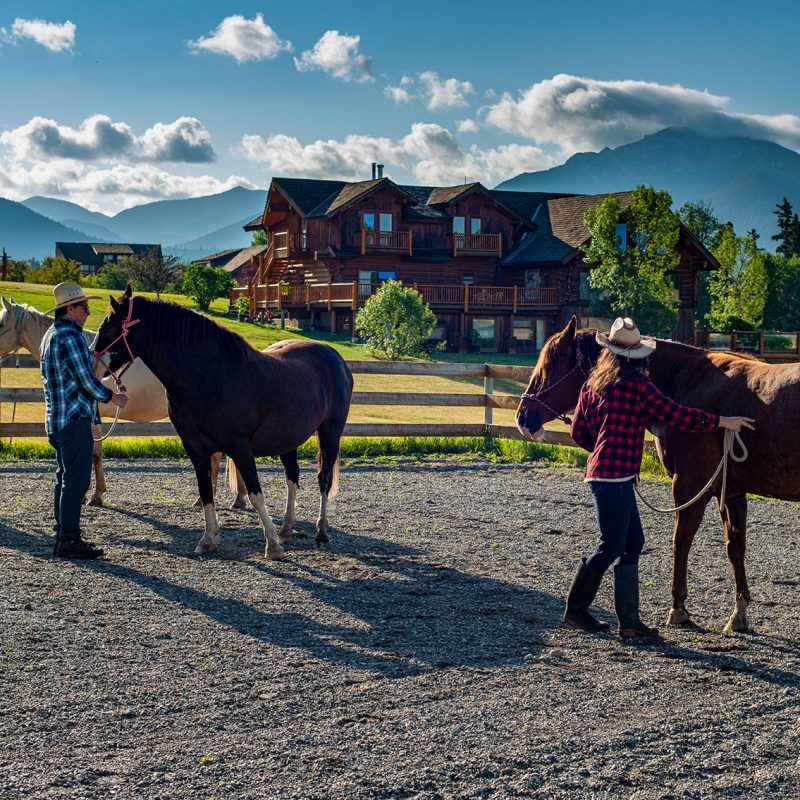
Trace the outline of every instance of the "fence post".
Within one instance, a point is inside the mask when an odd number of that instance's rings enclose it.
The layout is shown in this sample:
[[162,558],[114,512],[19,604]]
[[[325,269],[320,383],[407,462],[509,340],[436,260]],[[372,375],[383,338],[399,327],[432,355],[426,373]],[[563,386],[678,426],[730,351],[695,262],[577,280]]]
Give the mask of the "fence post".
[[759,355],[763,356],[764,352],[764,332],[760,330],[759,335]]
[[485,410],[484,421],[485,425],[489,426],[493,424],[493,407],[490,403],[490,399],[493,394],[494,378],[489,376],[489,366],[485,364],[486,373],[484,379]]
[[355,312],[357,308],[358,296],[358,283],[355,279],[352,283],[352,310]]

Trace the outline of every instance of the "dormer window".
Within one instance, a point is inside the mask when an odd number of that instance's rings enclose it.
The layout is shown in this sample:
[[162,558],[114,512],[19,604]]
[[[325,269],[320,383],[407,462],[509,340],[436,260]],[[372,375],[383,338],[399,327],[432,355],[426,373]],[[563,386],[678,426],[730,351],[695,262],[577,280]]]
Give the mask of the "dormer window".
[[480,234],[482,225],[481,226],[482,221],[480,217],[470,217],[470,234]]
[[453,234],[465,234],[466,230],[466,217],[462,216],[453,216]]

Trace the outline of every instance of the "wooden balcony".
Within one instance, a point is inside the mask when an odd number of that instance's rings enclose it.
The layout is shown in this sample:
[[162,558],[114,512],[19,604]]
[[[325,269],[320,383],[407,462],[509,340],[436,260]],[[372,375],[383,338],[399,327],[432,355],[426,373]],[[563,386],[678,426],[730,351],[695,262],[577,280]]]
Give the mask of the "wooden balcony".
[[471,234],[463,233],[451,233],[452,242],[453,256],[464,255],[479,255],[490,254],[498,257],[502,257],[502,234],[482,233]]
[[378,231],[362,229],[360,232],[360,238],[361,254],[364,255],[368,251],[399,251],[407,253],[409,256],[413,255],[412,244],[412,236],[411,232],[405,231]]
[[[518,313],[516,311],[558,306],[558,289],[554,287],[534,289],[521,287],[475,286],[467,285],[414,285],[424,299],[433,309],[468,312],[478,310]],[[356,309],[378,290],[380,284],[362,284],[355,281],[346,283],[308,284],[292,285],[285,283],[251,285],[251,301],[254,309],[280,309],[293,307],[320,308],[345,308]],[[231,294],[231,305],[241,292],[247,290],[235,289]]]

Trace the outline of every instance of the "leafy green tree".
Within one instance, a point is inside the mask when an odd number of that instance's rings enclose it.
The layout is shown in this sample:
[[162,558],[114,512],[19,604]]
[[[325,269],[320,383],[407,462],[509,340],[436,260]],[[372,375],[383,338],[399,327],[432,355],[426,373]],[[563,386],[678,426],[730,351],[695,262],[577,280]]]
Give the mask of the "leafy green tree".
[[228,295],[234,284],[233,280],[224,269],[212,267],[200,264],[191,264],[185,271],[182,288],[184,293],[195,301],[198,308],[203,311],[208,311],[211,303],[215,298]]
[[764,253],[757,248],[754,238],[737,236],[730,222],[720,228],[717,246],[712,251],[721,267],[712,273],[709,284],[712,299],[707,321],[714,330],[727,331],[738,328],[754,329],[761,326],[767,295],[767,271]]
[[763,315],[763,327],[768,330],[800,330],[800,257],[796,256],[791,258],[762,251],[765,262],[765,267],[768,290]]
[[133,281],[126,267],[126,258],[121,261],[116,263],[111,262],[104,265],[102,269],[97,273],[84,279],[83,285],[98,288],[114,290],[124,290],[129,282]]
[[27,276],[28,272],[31,268],[31,264],[29,262],[17,260],[9,260],[8,267],[8,272],[6,278],[8,281],[17,282],[24,282],[28,280]]
[[391,359],[424,355],[424,345],[431,335],[436,324],[436,317],[417,290],[403,286],[401,282],[389,279],[371,296],[357,313],[355,324],[356,329],[365,340],[368,352]]
[[81,283],[82,273],[81,266],[79,262],[60,257],[47,256],[43,259],[42,266],[27,270],[26,279],[33,283],[48,284],[55,285],[62,282],[69,281],[77,283]]
[[125,269],[137,290],[154,292],[158,298],[163,291],[174,282],[178,274],[180,259],[176,256],[161,256],[156,249],[151,249],[146,252],[123,260]]
[[[666,191],[640,186],[632,193],[629,205],[622,211],[617,195],[609,195],[599,205],[587,212],[585,222],[593,236],[585,250],[585,262],[594,266],[589,273],[589,286],[601,291],[603,302],[614,314],[633,316],[643,331],[660,331],[673,327],[676,321],[678,304],[673,284],[668,273],[679,264],[679,256],[676,249],[680,228],[679,218],[671,209],[671,197]],[[620,224],[625,224],[625,241],[620,240],[617,229]]]
[[713,214],[713,206],[702,200],[684,203],[678,211],[678,216],[683,223],[701,243],[708,248],[714,247],[716,243],[716,238],[721,227],[721,221]]
[[262,246],[268,244],[268,238],[267,233],[263,230],[258,230],[253,233],[251,241],[251,246]]

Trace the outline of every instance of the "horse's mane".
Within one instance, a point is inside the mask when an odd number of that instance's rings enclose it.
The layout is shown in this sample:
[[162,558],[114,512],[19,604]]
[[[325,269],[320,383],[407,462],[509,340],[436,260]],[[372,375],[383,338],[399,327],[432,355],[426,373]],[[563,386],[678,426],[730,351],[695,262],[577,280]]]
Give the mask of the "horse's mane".
[[[582,357],[584,363],[593,366],[597,359],[600,347],[595,338],[596,330],[587,328],[576,331],[575,338],[576,345],[572,362],[569,366],[573,366],[579,352]],[[538,382],[541,387],[547,381],[549,368],[557,366],[561,357],[557,349],[561,341],[561,336],[552,336],[545,344],[542,349],[536,367]]]
[[229,359],[244,358],[256,351],[242,336],[225,328],[206,316],[195,311],[171,302],[137,296],[128,301],[134,303],[133,317],[138,318],[138,309],[145,310],[147,331],[146,335],[172,344],[185,346],[200,351],[209,343],[214,343],[220,348],[223,356]]

